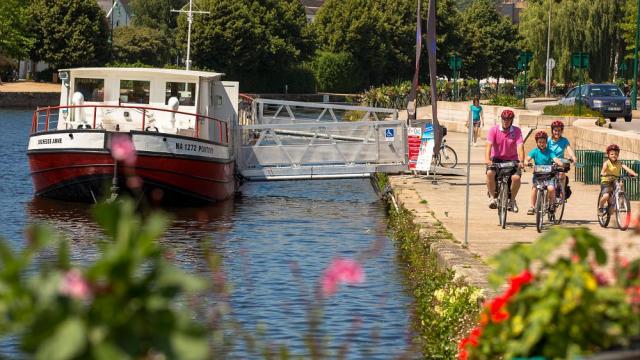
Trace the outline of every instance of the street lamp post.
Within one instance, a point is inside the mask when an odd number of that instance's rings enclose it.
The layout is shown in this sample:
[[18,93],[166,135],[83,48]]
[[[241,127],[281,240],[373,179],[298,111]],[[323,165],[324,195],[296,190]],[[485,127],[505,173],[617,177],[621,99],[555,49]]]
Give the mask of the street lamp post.
[[545,96],[548,97],[550,96],[551,75],[551,70],[549,66],[550,50],[551,25],[551,3],[549,3],[548,20],[547,44],[547,49],[545,66],[546,70],[545,92]]
[[453,87],[453,94],[454,102],[457,101],[458,93],[458,89],[457,80],[462,64],[462,60],[460,56],[456,55],[452,55],[450,58],[449,65],[453,73],[454,84]]
[[637,109],[637,92],[638,70],[638,48],[640,40],[640,0],[637,0],[636,27],[636,31],[634,53],[634,69],[633,87],[631,99],[631,103],[632,109]]

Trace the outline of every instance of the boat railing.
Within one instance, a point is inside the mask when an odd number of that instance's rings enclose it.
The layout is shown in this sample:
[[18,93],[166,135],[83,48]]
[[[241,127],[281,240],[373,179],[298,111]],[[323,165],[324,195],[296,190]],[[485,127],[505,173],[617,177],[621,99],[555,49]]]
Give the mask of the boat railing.
[[[119,105],[98,104],[94,105],[70,105],[39,108],[33,113],[31,133],[45,132],[55,130],[77,129],[90,130],[106,130],[123,132],[132,130],[147,131],[155,131],[192,137],[200,139],[204,138],[224,144],[229,144],[230,140],[229,124],[225,121],[208,116],[169,109],[152,107]],[[120,111],[124,114],[122,119],[117,119],[115,124],[108,124],[105,112],[111,109],[113,111]],[[175,122],[193,119],[195,124],[181,127],[175,126]],[[165,116],[164,123],[171,123],[169,127],[158,126],[159,119],[158,114]],[[130,115],[135,112],[140,121],[133,122]],[[201,130],[208,125],[203,132],[211,136],[201,136]],[[64,127],[60,126],[61,115],[65,123]],[[178,115],[182,119],[177,119]]]

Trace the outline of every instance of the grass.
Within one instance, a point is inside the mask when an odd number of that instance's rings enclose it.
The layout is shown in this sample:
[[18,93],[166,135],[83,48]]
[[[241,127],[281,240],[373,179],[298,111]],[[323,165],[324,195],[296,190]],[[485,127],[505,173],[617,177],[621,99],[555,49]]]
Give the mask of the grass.
[[575,116],[590,117],[601,118],[602,116],[599,112],[589,109],[585,106],[581,106],[580,113],[578,110],[578,105],[572,105],[570,106],[566,105],[552,105],[546,106],[543,110],[543,115],[569,116]]
[[454,237],[440,224],[435,224],[432,232],[426,239],[420,237],[420,227],[414,221],[414,214],[402,207],[397,211],[390,206],[389,226],[392,231],[399,258],[403,265],[405,277],[415,299],[413,325],[417,343],[421,346],[424,359],[451,359],[456,358],[458,351],[457,345],[460,338],[464,337],[475,324],[479,313],[477,302],[481,293],[479,289],[467,285],[461,280],[455,280],[453,271],[442,271],[438,269],[436,255],[430,251],[430,244],[439,241],[448,241]]

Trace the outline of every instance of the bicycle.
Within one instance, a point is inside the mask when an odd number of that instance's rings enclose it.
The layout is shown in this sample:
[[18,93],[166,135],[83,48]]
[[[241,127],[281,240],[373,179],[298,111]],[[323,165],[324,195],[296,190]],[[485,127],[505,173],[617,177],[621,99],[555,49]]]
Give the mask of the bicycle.
[[443,136],[442,141],[440,148],[438,152],[435,156],[434,162],[436,166],[439,166],[447,168],[454,168],[457,164],[458,159],[455,150],[446,144],[446,139],[444,139],[447,133],[446,127],[442,127]]
[[498,202],[498,207],[499,225],[504,229],[506,226],[506,221],[510,197],[511,177],[518,166],[519,162],[517,161],[507,161],[509,162],[495,163],[489,166],[491,169],[496,170],[496,190]]
[[631,218],[630,202],[623,188],[623,180],[631,177],[628,175],[623,175],[619,177],[613,176],[612,175],[614,188],[610,195],[606,209],[604,213],[600,211],[600,202],[603,196],[602,190],[598,198],[597,209],[598,219],[600,226],[606,228],[610,222],[611,212],[615,211],[618,228],[622,231],[628,230]]
[[[556,165],[534,165],[534,176],[536,176],[536,203],[535,207],[536,221],[536,228],[539,233],[542,231],[545,215],[548,217],[548,221],[555,224],[559,224],[562,218],[565,204],[564,197],[564,191],[560,188],[560,195],[556,194],[555,198],[551,204],[548,204],[548,190],[545,182],[552,178],[559,178],[558,174],[561,172],[566,172],[565,167],[560,167]],[[560,186],[556,183],[555,188],[558,192]],[[558,209],[561,212],[558,214]]]
[[[568,173],[570,169],[570,164],[574,162],[570,158],[569,160],[561,158],[560,161],[566,166],[562,169],[558,168],[556,175],[556,195],[555,204],[556,210],[554,223],[557,225],[561,222],[564,212],[566,200],[566,194],[564,185],[562,182],[563,179],[560,177],[560,173]],[[576,163],[575,166],[578,167],[582,167],[582,164]]]

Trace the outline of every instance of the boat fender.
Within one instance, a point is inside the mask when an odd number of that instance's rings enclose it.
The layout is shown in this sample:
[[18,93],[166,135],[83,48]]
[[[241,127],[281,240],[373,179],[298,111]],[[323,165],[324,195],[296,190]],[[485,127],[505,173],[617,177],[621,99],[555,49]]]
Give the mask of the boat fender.
[[119,124],[116,124],[116,128],[115,129],[116,131],[120,131],[120,127]]
[[[71,122],[79,122],[82,124],[86,124],[84,109],[80,108],[73,108],[72,115],[70,119]],[[84,95],[80,92],[75,92],[72,96],[72,105],[76,106],[80,106],[84,105]]]
[[179,107],[179,99],[176,97],[170,97],[167,103],[170,109],[171,111],[172,109],[171,116],[171,120],[170,118],[171,124],[171,128],[175,128],[176,124],[175,111],[178,111]]

